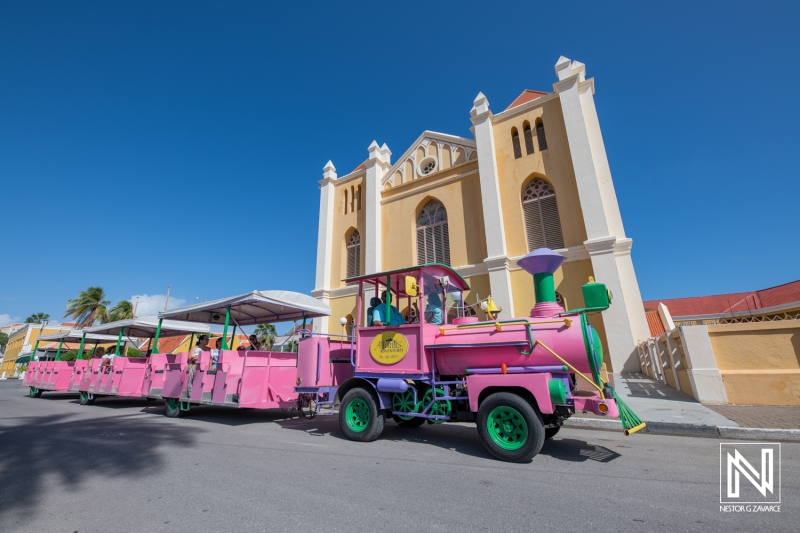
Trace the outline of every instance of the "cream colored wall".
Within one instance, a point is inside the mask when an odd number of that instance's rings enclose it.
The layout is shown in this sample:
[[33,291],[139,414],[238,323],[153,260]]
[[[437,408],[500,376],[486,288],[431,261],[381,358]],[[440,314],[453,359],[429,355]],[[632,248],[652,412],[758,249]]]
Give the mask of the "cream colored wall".
[[[542,177],[552,183],[555,189],[565,247],[580,246],[587,240],[580,203],[559,100],[556,98],[545,103],[540,107],[504,120],[495,120],[493,126],[505,230],[509,257],[518,257],[528,253],[521,200],[523,188],[534,177]],[[535,131],[535,120],[541,118],[544,125],[548,148],[540,152]],[[527,155],[522,124],[527,120],[533,129],[534,153]],[[514,159],[511,131],[515,126],[519,132],[522,158]]]
[[[360,272],[364,272],[365,249],[364,244],[366,221],[365,191],[362,176],[345,182],[346,183],[335,182],[334,193],[334,212],[332,232],[333,238],[331,265],[331,288],[336,288],[344,286],[343,280],[346,276],[346,240],[349,236],[351,228],[357,229],[361,235],[362,245]],[[349,205],[351,187],[357,189],[361,185],[361,209],[351,211]],[[348,193],[348,203],[347,214],[345,214],[345,204],[344,193],[346,189]]]
[[400,185],[383,191],[382,216],[383,270],[398,269],[416,264],[416,218],[419,211],[428,200],[436,199],[442,202],[447,209],[451,265],[455,267],[480,263],[486,258],[486,252],[479,178],[476,163],[469,163],[437,172],[433,175]]
[[720,371],[729,403],[749,405],[800,405],[800,319],[771,322],[707,325],[708,332],[717,365]]
[[357,300],[356,296],[347,296],[343,297],[330,299],[329,304],[331,308],[331,314],[327,333],[336,334],[341,334],[341,329],[340,318],[352,315],[357,321],[356,310]]
[[[26,340],[27,329],[19,330],[15,335],[10,336],[0,369],[0,375],[5,371],[7,376],[11,375],[15,372],[16,366],[15,360],[19,357]],[[34,325],[27,336],[27,342],[31,347],[35,346],[36,340],[40,334],[44,335],[61,332],[61,329],[50,328],[46,327],[40,332],[40,325]]]

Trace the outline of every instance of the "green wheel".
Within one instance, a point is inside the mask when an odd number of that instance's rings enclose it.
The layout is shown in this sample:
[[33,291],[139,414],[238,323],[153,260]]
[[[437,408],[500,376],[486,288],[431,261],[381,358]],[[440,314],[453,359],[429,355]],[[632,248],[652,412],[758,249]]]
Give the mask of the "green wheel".
[[95,400],[94,396],[87,392],[80,392],[80,405],[89,405],[93,404]]
[[43,391],[34,387],[30,387],[30,391],[29,394],[31,398],[38,398],[42,396]]
[[488,396],[479,406],[477,421],[479,434],[487,450],[499,459],[512,462],[525,462],[531,460],[541,449],[545,439],[545,430],[540,414],[529,402],[516,394],[501,392]]
[[[452,403],[448,400],[437,400],[431,407],[427,414],[450,417],[452,410]],[[431,388],[424,393],[422,403],[422,408],[425,408],[433,399],[433,392]],[[445,394],[444,389],[436,387],[436,393],[437,397],[444,396]],[[428,419],[428,422],[437,424],[445,422],[447,420],[441,419]]]
[[378,402],[372,392],[361,387],[356,387],[346,393],[339,407],[339,419],[341,429],[350,440],[368,442],[375,440],[382,433],[385,423],[385,413],[380,411]]
[[183,412],[180,408],[180,403],[179,399],[175,398],[165,398],[165,416],[172,418],[176,418],[181,417]]
[[[397,393],[393,394],[392,403],[392,407],[394,411],[417,413],[420,408],[419,402],[414,401],[415,396],[413,388],[409,388],[405,393]],[[394,418],[403,421],[411,420],[418,417],[394,415]]]

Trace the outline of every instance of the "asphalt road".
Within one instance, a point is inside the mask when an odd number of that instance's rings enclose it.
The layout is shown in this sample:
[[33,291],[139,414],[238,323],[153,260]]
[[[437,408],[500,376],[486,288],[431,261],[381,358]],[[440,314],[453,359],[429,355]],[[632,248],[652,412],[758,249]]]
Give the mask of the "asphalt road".
[[170,419],[163,416],[163,403],[100,398],[94,406],[80,406],[75,395],[47,393],[37,400],[26,397],[17,380],[0,381],[0,531],[50,532],[363,531],[506,531],[796,531],[800,522],[800,444],[782,444],[782,504],[780,513],[721,513],[719,502],[719,441],[714,440],[564,429],[530,464],[510,464],[495,460],[485,451],[473,426],[449,424],[404,430],[389,422],[379,441],[358,444],[342,438],[336,417],[319,417],[311,422],[281,412],[202,407],[193,409],[188,418]]

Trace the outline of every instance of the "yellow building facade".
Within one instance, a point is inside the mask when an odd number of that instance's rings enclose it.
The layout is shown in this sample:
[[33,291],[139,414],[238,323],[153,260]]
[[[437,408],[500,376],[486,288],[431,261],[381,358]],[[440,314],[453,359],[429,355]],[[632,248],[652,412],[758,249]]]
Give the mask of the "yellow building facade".
[[16,359],[24,355],[30,355],[39,336],[72,330],[74,326],[43,326],[40,324],[28,324],[16,330],[9,336],[9,340],[0,368],[0,376],[11,377],[15,376],[17,370]]
[[339,317],[356,316],[356,287],[342,281],[355,275],[375,273],[433,261],[449,264],[469,282],[471,289],[465,296],[465,303],[473,305],[490,295],[502,309],[501,317],[527,316],[535,303],[532,277],[519,267],[516,261],[537,247],[548,246],[568,258],[554,276],[559,299],[566,308],[584,307],[580,287],[592,276],[610,286],[615,302],[607,312],[590,318],[603,339],[608,366],[615,372],[638,371],[637,344],[649,334],[630,253],[633,241],[625,236],[593,99],[594,80],[585,78],[585,65],[562,57],[555,66],[557,80],[551,93],[525,91],[502,112],[494,114],[485,95],[479,93],[470,112],[472,138],[425,131],[393,163],[388,146],[371,143],[366,161],[352,172],[339,177],[332,162],[324,166],[321,193],[315,296],[332,307],[332,319],[317,319],[314,326],[321,332],[340,333]]

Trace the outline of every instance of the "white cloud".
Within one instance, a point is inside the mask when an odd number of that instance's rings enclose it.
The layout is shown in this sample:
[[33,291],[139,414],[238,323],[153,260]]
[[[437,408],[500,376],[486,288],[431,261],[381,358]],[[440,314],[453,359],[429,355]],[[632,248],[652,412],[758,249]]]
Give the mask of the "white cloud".
[[[136,313],[137,317],[154,316],[165,309],[166,295],[162,294],[149,295],[145,294],[143,295],[133,295],[130,300],[133,305],[136,306]],[[170,296],[168,308],[174,308],[182,306],[186,304],[186,300]],[[138,306],[136,304],[138,297]]]
[[17,321],[19,319],[15,317],[13,318],[8,314],[0,314],[0,327],[4,326]]

